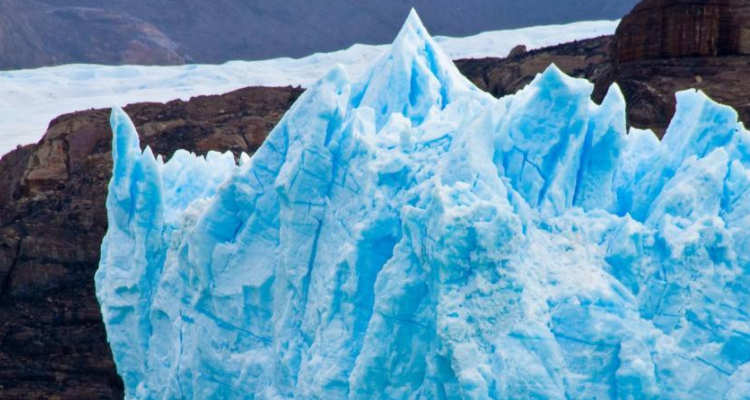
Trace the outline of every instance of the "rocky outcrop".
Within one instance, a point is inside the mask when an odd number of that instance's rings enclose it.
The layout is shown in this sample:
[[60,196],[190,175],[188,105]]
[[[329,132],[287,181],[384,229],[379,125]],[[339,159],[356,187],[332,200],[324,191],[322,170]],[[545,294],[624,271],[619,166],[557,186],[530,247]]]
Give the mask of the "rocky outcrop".
[[750,126],[750,103],[747,99],[750,87],[750,2],[739,0],[646,0],[638,5],[621,23],[614,37],[597,38],[514,55],[505,59],[459,60],[459,64],[478,86],[497,96],[513,93],[529,83],[534,75],[553,62],[568,74],[588,79],[595,83],[594,101],[601,101],[612,83],[618,83],[626,98],[628,123],[634,127],[653,130],[659,135],[663,135],[675,111],[676,104],[674,93],[693,88],[702,90],[714,99],[737,109],[744,123]]
[[700,89],[716,100],[732,106],[738,110],[742,119],[746,124],[750,123],[750,104],[747,100],[750,76],[750,2],[744,0],[645,0],[621,21],[612,44],[611,53],[612,67],[605,79],[600,80],[595,94],[600,98],[606,93],[606,89],[613,81],[619,84],[628,102],[628,123],[635,127],[652,129],[662,135],[675,111],[675,92],[692,88]]
[[458,60],[456,63],[463,74],[471,79],[474,84],[496,97],[500,97],[515,93],[530,83],[538,73],[543,72],[550,64],[554,64],[569,75],[580,78],[584,78],[596,82],[608,75],[610,67],[609,53],[612,37],[608,36],[596,38],[530,51],[521,51],[520,46],[506,58],[489,58],[477,60]]
[[681,59],[647,60],[622,64],[614,71],[611,79],[597,88],[596,94],[602,97],[606,93],[604,88],[611,82],[618,82],[628,102],[627,115],[629,124],[638,128],[651,129],[661,136],[665,133],[670,120],[675,113],[676,101],[674,94],[679,91],[690,89],[698,89],[703,91],[716,101],[730,105],[738,111],[741,119],[746,125],[750,125],[750,103],[747,99],[750,87],[750,57],[730,57],[686,58]]
[[667,59],[687,57],[712,57],[750,54],[750,2],[743,0],[647,0],[638,4],[628,16],[624,18],[619,27],[614,44],[614,58],[616,63],[621,64],[637,61]]
[[[662,39],[655,33],[647,33],[654,26],[659,26],[655,21],[641,22],[652,19],[672,21],[663,25],[681,28],[665,36],[679,36],[686,32],[691,24],[711,24],[691,19],[670,20],[690,12],[702,15],[709,21],[715,13],[708,12],[698,13],[693,11],[696,3],[704,4],[713,2],[700,1],[684,2],[687,8],[682,10],[676,5],[666,6],[664,1],[646,0],[624,19],[614,37],[603,37],[526,52],[521,52],[504,59],[463,60],[457,62],[463,71],[479,86],[497,97],[513,93],[528,84],[535,75],[553,63],[570,75],[587,79],[595,83],[594,100],[601,101],[612,83],[618,83],[627,100],[628,124],[637,128],[652,129],[659,135],[663,135],[675,111],[676,104],[674,93],[693,88],[702,90],[714,99],[737,109],[746,125],[750,125],[750,104],[747,100],[750,89],[750,55],[743,54],[745,45],[736,46],[730,43],[745,43],[735,39],[748,37],[746,31],[750,26],[732,22],[734,17],[721,24],[721,35],[688,42],[716,49],[735,49],[731,55],[716,51],[714,55],[697,56],[691,53],[694,44],[679,46],[659,52],[651,43],[681,43],[675,39]],[[745,21],[749,20],[750,2],[740,1],[726,11],[731,15],[745,15]]]
[[[20,148],[0,159],[0,399],[102,399],[122,397],[122,385],[115,370],[94,292],[93,279],[99,260],[99,247],[107,225],[105,202],[111,170],[111,135],[108,110],[93,110],[63,116],[53,121],[41,143]],[[261,145],[266,135],[302,91],[294,88],[248,88],[221,96],[199,97],[188,102],[176,101],[165,104],[138,104],[126,108],[138,127],[142,142],[167,158],[178,148],[188,148],[202,155],[211,150],[252,153]]]

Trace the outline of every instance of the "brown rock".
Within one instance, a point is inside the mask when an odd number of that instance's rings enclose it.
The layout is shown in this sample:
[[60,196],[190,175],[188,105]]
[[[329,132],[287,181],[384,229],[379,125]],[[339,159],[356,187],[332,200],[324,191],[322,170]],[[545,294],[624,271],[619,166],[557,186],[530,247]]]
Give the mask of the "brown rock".
[[734,107],[746,124],[750,124],[750,103],[746,100],[750,82],[750,3],[746,0],[645,0],[621,21],[612,44],[612,67],[607,76],[598,81],[595,98],[602,99],[609,85],[614,82],[618,83],[624,93],[628,106],[627,114],[629,124],[636,127],[653,129],[657,134],[663,135],[676,110],[675,92],[694,88],[702,90],[715,100]]
[[569,75],[596,81],[607,75],[610,67],[609,58],[609,49],[612,37],[605,36],[597,38],[564,44],[517,54],[504,59],[496,58],[489,58],[478,60],[459,60],[455,62],[463,74],[471,79],[473,83],[497,97],[515,93],[530,83],[537,74],[542,72],[553,64]]
[[623,19],[618,29],[614,48],[615,62],[619,64],[637,61],[689,57],[711,57],[750,54],[750,26],[747,22],[750,18],[750,2],[743,0],[645,0],[637,5],[630,14]]
[[24,177],[24,184],[28,186],[31,190],[41,190],[41,187],[62,182],[68,179],[67,168],[68,161],[67,158],[66,143],[61,140],[51,140],[43,144],[37,153],[35,153],[30,163],[30,167]]
[[524,45],[518,45],[514,47],[513,47],[509,53],[507,57],[508,58],[514,58],[522,55],[526,53],[528,48]]

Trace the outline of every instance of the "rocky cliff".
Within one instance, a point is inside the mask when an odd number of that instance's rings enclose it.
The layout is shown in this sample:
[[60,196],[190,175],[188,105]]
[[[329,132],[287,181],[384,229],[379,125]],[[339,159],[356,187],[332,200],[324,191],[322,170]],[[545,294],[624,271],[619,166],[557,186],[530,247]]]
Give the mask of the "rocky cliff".
[[691,57],[709,57],[743,55],[750,54],[750,26],[746,23],[750,17],[750,3],[743,0],[647,0],[638,4],[620,24],[615,43],[614,59],[620,64],[637,61]]
[[587,78],[596,84],[594,99],[601,102],[611,84],[618,83],[627,101],[628,124],[635,127],[654,130],[658,135],[663,135],[675,111],[675,92],[692,88],[700,89],[719,102],[730,105],[737,109],[746,125],[750,125],[750,103],[747,95],[750,83],[750,2],[743,0],[645,0],[623,19],[614,37],[598,38],[530,52],[519,52],[504,59],[489,59],[463,62],[462,66],[470,76],[476,76],[475,83],[497,96],[512,93],[529,83],[534,74],[541,71],[552,62],[573,76]]
[[747,100],[750,73],[750,2],[743,0],[645,0],[621,21],[610,49],[612,67],[605,78],[600,80],[597,90],[598,97],[603,97],[610,83],[615,82],[620,85],[628,102],[628,120],[631,125],[642,128],[650,128],[662,134],[675,111],[674,92],[691,88],[701,89],[717,101],[731,105],[739,111],[742,119],[746,124],[750,123],[750,104]]
[[555,64],[569,75],[580,78],[585,78],[593,82],[597,82],[607,78],[611,68],[609,50],[613,38],[610,35],[526,52],[522,44],[515,48],[507,58],[490,58],[475,60],[458,60],[457,64],[463,73],[472,80],[475,85],[497,97],[515,93],[530,83],[537,74],[542,72],[551,64]]

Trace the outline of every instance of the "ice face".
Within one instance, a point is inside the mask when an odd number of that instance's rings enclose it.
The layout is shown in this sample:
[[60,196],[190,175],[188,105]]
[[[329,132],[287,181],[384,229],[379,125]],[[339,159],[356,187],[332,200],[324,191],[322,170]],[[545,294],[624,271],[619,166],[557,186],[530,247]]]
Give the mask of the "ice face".
[[677,114],[662,143],[649,131],[626,130],[624,99],[615,85],[600,106],[590,100],[592,85],[550,68],[519,93],[495,101],[462,77],[412,13],[390,51],[379,59],[361,81],[351,83],[344,68],[335,68],[301,96],[256,154],[236,165],[231,155],[210,154],[206,159],[179,151],[166,164],[140,148],[134,126],[119,108],[112,114],[114,170],[107,204],[109,225],[95,282],[115,360],[129,398],[371,399],[746,399],[750,384],[750,208],[750,135],[738,121],[736,112],[695,91],[679,93]]

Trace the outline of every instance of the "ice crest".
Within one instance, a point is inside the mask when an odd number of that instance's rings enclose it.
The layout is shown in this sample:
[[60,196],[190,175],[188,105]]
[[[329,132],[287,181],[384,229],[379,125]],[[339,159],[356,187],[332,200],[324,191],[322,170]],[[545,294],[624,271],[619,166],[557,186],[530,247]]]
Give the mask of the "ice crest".
[[416,11],[412,9],[404,25],[389,50],[379,58],[355,87],[352,102],[354,107],[369,107],[375,111],[377,128],[381,128],[394,113],[407,118],[417,125],[423,122],[431,112],[440,112],[455,100],[474,98],[486,101],[490,98],[478,89],[465,78],[429,35]]
[[750,170],[750,135],[738,121],[736,113],[695,91],[679,93],[676,115],[662,143],[650,131],[626,130],[624,98],[614,85],[600,106],[591,101],[592,84],[566,76],[553,65],[517,94],[494,101],[462,77],[412,12],[391,49],[359,81],[352,82],[342,67],[335,68],[301,96],[252,158],[213,153],[204,158],[180,150],[165,162],[140,148],[134,127],[122,110],[112,110],[114,170],[107,203],[109,226],[95,283],[112,349],[129,398],[376,399],[744,399],[750,384],[750,269]]

